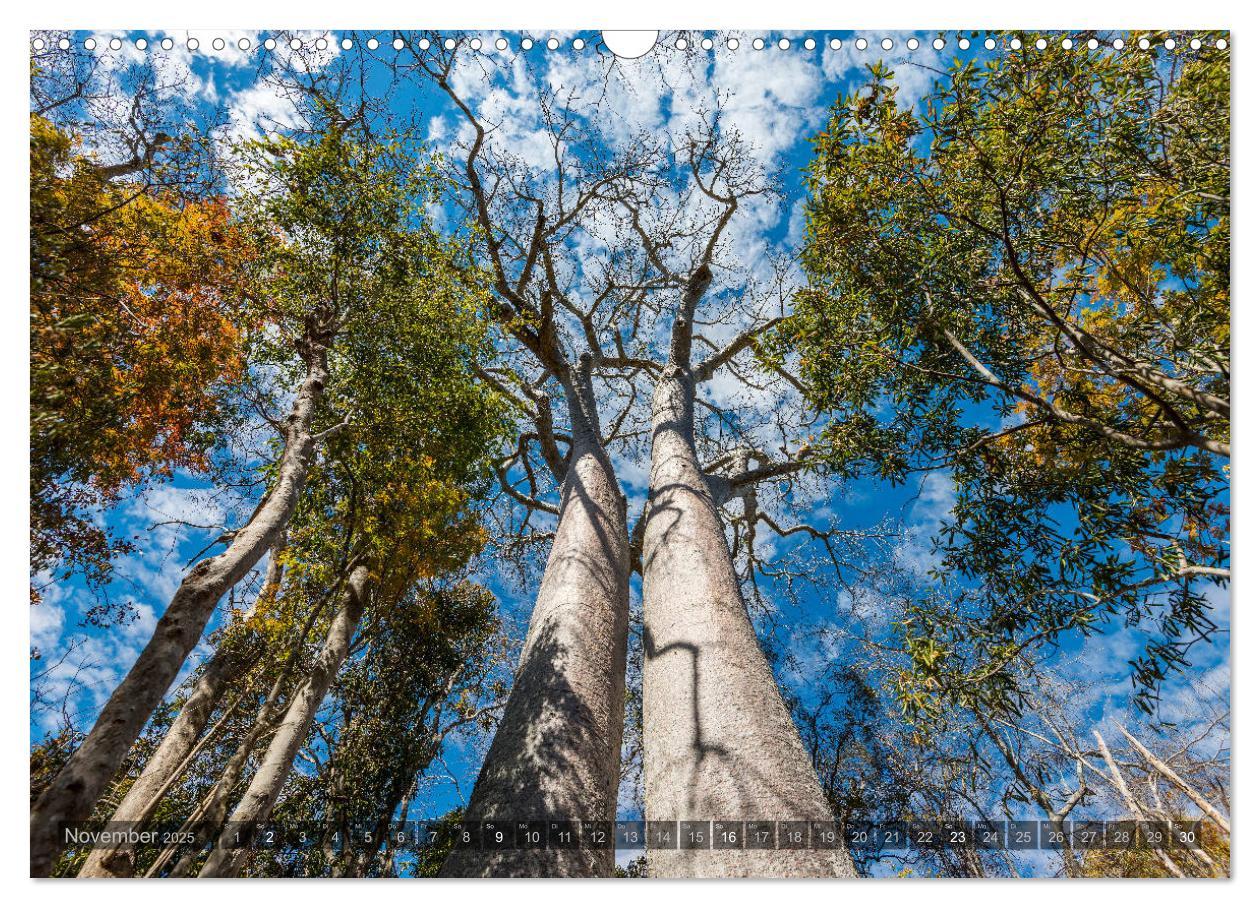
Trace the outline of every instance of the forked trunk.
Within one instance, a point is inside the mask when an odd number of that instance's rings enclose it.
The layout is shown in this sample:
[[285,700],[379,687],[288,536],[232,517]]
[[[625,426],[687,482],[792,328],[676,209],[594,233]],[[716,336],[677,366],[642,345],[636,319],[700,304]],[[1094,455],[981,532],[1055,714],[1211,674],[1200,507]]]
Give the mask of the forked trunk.
[[[644,648],[643,680],[645,813],[648,820],[831,821],[830,807],[761,649],[747,613],[715,501],[696,454],[693,421],[694,382],[688,371],[671,365],[662,376],[654,394],[652,463],[643,552]],[[649,850],[649,874],[658,877],[854,877],[856,873],[846,849]]]
[[200,872],[200,877],[237,876],[250,857],[250,848],[235,847],[234,831],[267,822],[291,769],[295,756],[305,740],[315,716],[335,677],[348,655],[364,609],[368,576],[368,569],[360,564],[352,570],[348,579],[341,606],[331,622],[325,641],[310,673],[294,694],[281,724],[272,738],[257,771],[228,822],[228,826]]
[[203,559],[188,573],[156,626],[152,637],[129,672],[106,703],[89,735],[32,808],[30,824],[30,875],[47,877],[60,850],[59,823],[87,821],[104,788],[108,785],[204,631],[219,599],[254,567],[284,529],[296,505],[308,473],[315,445],[311,425],[327,379],[327,351],[319,350],[308,359],[308,371],[287,419],[285,447],[276,481],[247,524],[236,532],[224,553]]
[[[556,532],[525,641],[513,689],[466,811],[467,821],[518,820],[612,821],[615,817],[624,711],[624,688],[628,607],[629,550],[624,501],[609,460],[600,443],[597,424],[573,403],[573,439]],[[589,849],[453,850],[442,867],[442,876],[610,876],[614,870],[612,847]],[[588,398],[586,413],[595,412]]]

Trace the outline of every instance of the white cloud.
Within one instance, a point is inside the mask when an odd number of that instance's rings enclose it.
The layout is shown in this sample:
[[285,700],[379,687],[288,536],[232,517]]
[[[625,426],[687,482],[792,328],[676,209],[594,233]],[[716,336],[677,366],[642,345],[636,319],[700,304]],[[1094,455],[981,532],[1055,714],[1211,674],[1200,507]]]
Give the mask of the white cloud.
[[30,605],[29,619],[30,623],[30,646],[44,653],[54,651],[60,641],[65,625],[65,608],[61,601],[65,595],[55,584],[45,588],[41,601]]
[[759,160],[768,167],[775,164],[783,153],[796,144],[806,130],[821,124],[822,109],[818,106],[821,84],[818,67],[804,54],[784,54],[768,50],[760,52],[715,52],[713,79],[717,90],[725,95],[725,122],[735,129],[753,148]]
[[899,563],[921,576],[926,576],[930,570],[939,565],[939,557],[933,550],[932,538],[940,531],[942,525],[950,519],[956,502],[956,490],[953,482],[947,473],[938,471],[926,474],[917,497],[909,509],[904,522],[905,538],[898,547],[896,556]]
[[296,127],[299,121],[298,112],[291,99],[272,82],[260,80],[248,87],[233,93],[227,100],[228,122],[225,138],[232,140],[244,140]]

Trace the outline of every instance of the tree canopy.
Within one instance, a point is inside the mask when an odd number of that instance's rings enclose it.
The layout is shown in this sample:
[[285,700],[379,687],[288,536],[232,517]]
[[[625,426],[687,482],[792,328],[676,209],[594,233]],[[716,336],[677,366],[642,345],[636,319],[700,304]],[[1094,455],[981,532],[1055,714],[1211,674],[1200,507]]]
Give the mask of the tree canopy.
[[[843,33],[798,40],[674,33],[632,66],[585,37],[562,50],[525,35],[276,33],[198,47],[139,36],[34,35],[30,107],[31,299],[32,876],[133,876],[1224,876],[1230,865],[1230,59],[1220,35],[999,34],[860,42]],[[456,847],[481,822],[625,819],[833,819],[850,847],[652,848],[625,867],[623,849]],[[1059,836],[1092,817],[1203,828],[1196,847],[1027,851],[957,839],[875,838],[882,823],[961,834],[962,821],[1019,820]],[[170,843],[67,842],[61,830],[86,818],[87,827],[179,829]],[[439,838],[424,848],[400,830],[411,819]]]
[[958,497],[938,537],[939,577],[953,581],[949,593],[926,601],[904,624],[913,666],[904,691],[907,707],[927,711],[937,695],[1013,709],[1020,695],[1015,656],[1055,645],[1067,632],[1095,632],[1113,616],[1141,629],[1148,643],[1133,665],[1139,700],[1151,703],[1168,672],[1186,665],[1188,646],[1214,630],[1209,588],[1228,579],[1229,331],[1229,75],[1225,56],[1034,48],[1031,41],[997,60],[956,62],[919,110],[902,104],[890,69],[872,66],[868,86],[837,101],[810,163],[804,265],[808,278],[793,316],[778,332],[779,357],[799,357],[812,403],[827,415],[826,456],[836,470],[902,482],[926,470],[946,470]]
[[234,223],[223,198],[187,199],[161,184],[112,178],[107,168],[84,149],[80,138],[36,114],[31,115],[31,469],[32,571],[79,570],[97,584],[109,577],[112,556],[128,543],[92,522],[90,512],[115,502],[122,491],[150,477],[167,477],[176,469],[201,470],[215,441],[214,428],[223,411],[224,387],[239,380],[245,368],[239,312],[243,294],[242,273],[257,249]]

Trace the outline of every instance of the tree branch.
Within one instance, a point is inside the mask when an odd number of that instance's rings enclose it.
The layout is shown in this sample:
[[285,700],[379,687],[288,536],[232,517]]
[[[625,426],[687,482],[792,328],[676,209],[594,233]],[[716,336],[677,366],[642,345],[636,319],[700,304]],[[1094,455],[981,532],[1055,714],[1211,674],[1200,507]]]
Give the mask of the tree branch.
[[737,336],[722,350],[712,355],[694,369],[695,382],[700,383],[711,379],[716,371],[745,350],[755,346],[759,337],[782,322],[785,317],[778,316],[762,324],[748,329]]

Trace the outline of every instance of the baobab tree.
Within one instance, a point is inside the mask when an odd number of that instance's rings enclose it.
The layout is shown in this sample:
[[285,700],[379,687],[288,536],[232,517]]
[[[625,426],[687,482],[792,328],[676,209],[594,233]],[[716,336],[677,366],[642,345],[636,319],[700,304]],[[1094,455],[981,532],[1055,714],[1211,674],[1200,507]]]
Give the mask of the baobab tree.
[[[829,818],[829,808],[758,643],[734,565],[726,504],[739,504],[745,534],[806,532],[751,493],[777,483],[766,499],[791,499],[783,490],[812,465],[804,427],[781,405],[794,380],[787,369],[760,371],[753,360],[761,334],[780,322],[791,293],[787,269],[747,233],[780,202],[773,174],[724,119],[720,95],[661,132],[625,120],[612,99],[637,90],[668,91],[663,68],[626,71],[607,58],[593,57],[580,72],[536,70],[523,57],[492,62],[463,39],[437,35],[407,41],[392,65],[428,76],[453,107],[451,159],[463,209],[479,230],[478,248],[492,275],[503,347],[500,362],[485,373],[515,405],[522,431],[498,468],[503,491],[525,512],[518,532],[552,541],[513,690],[468,806],[466,819],[523,818],[610,819],[614,816],[622,722],[629,575],[639,569],[644,579],[644,758],[647,816],[656,819],[699,817]],[[845,852],[686,852],[653,854],[650,866],[659,875],[853,875]],[[608,874],[613,852],[597,850],[454,851],[443,868],[446,874]],[[652,462],[645,510],[630,531],[626,490],[643,460]],[[719,405],[703,392],[720,378],[760,401],[733,408],[730,394]]]

